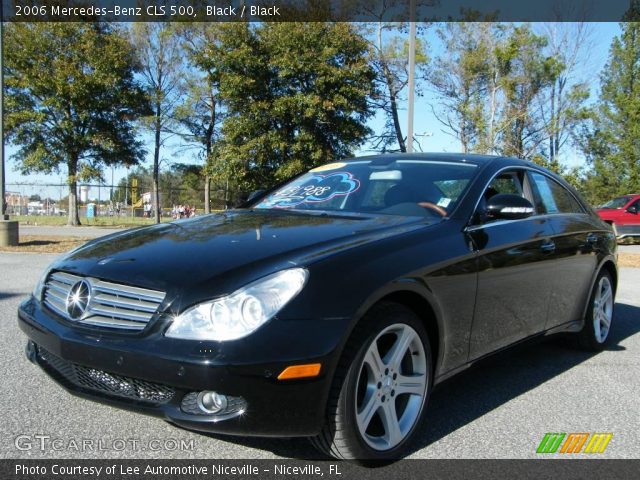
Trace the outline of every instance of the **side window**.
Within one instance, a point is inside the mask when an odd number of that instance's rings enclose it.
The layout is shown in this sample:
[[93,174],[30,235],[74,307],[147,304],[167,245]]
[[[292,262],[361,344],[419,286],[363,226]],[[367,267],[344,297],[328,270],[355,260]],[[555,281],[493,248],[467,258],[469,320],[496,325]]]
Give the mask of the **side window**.
[[522,195],[522,184],[518,175],[514,172],[512,173],[505,173],[498,176],[492,180],[484,194],[487,199],[496,194],[511,194]]
[[583,209],[571,193],[558,183],[544,175],[534,172],[530,172],[534,192],[535,204],[537,210],[542,213],[552,214],[563,213],[584,213]]

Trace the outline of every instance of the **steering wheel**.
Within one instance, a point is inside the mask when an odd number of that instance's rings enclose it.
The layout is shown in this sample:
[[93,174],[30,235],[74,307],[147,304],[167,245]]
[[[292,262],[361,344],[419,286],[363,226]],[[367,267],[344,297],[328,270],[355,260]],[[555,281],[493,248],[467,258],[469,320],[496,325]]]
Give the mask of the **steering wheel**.
[[443,208],[431,202],[420,202],[417,204],[421,207],[430,209],[433,211],[437,212],[440,216],[445,217],[447,216],[447,211]]

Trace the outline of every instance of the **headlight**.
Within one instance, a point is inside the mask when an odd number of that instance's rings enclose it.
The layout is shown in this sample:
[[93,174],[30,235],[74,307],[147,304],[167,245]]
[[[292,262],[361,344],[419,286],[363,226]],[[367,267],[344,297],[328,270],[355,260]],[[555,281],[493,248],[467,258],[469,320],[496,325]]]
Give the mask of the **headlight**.
[[44,271],[40,277],[32,293],[35,299],[40,302],[41,301],[46,279],[51,271],[51,266],[48,266]]
[[210,340],[219,341],[239,339],[250,334],[270,319],[301,291],[306,281],[308,274],[307,270],[300,268],[294,268],[281,271],[263,278],[244,287],[227,296],[208,302],[202,303],[187,310],[175,318],[165,334],[167,337],[197,340]]

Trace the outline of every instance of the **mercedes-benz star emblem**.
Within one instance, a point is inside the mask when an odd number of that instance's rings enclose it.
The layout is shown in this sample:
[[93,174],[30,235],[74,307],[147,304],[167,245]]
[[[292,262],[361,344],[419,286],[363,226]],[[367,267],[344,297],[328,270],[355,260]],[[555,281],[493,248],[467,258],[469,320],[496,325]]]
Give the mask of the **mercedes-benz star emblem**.
[[91,288],[89,283],[85,280],[81,280],[73,285],[66,298],[66,309],[67,313],[72,320],[78,320],[86,312],[91,298]]

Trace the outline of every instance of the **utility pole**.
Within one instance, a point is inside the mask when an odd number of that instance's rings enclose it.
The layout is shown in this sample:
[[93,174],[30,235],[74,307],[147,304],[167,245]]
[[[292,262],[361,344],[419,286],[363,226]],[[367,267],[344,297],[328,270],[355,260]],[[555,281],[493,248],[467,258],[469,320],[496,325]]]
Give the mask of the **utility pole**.
[[19,244],[19,226],[18,221],[10,221],[6,212],[7,206],[6,202],[5,181],[5,161],[4,138],[4,48],[3,44],[4,28],[4,5],[0,5],[0,10],[0,246],[15,246]]
[[10,218],[6,214],[5,178],[5,174],[4,170],[5,166],[4,137],[4,55],[3,45],[4,23],[4,8],[3,5],[0,9],[0,120],[0,136],[1,140],[0,145],[0,197],[1,201],[0,208],[0,220],[7,220]]
[[414,103],[415,81],[415,59],[416,37],[416,0],[410,0],[410,7],[409,18],[410,22],[409,43],[409,62],[408,85],[408,107],[407,130],[407,136],[406,149],[408,153],[413,152],[414,126]]

